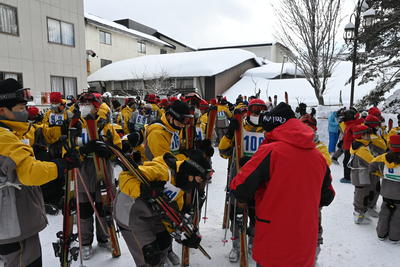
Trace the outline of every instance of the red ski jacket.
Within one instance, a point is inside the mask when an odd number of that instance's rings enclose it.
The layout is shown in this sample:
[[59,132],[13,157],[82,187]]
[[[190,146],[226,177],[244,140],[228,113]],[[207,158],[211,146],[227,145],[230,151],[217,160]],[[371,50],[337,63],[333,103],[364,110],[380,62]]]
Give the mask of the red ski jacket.
[[353,135],[353,128],[354,126],[362,124],[364,121],[365,120],[361,118],[345,122],[345,130],[343,138],[343,150],[350,150],[351,145],[354,140]]
[[319,220],[318,215],[320,207],[329,205],[333,200],[335,193],[331,185],[330,171],[322,154],[316,150],[313,140],[314,133],[310,128],[297,119],[291,119],[267,134],[266,141],[243,167],[240,172],[232,181],[230,186],[235,196],[239,202],[247,202],[254,197],[255,201],[256,215],[255,235],[253,243],[253,259],[264,267],[286,267],[290,266],[303,267],[310,267],[314,266],[317,242]]

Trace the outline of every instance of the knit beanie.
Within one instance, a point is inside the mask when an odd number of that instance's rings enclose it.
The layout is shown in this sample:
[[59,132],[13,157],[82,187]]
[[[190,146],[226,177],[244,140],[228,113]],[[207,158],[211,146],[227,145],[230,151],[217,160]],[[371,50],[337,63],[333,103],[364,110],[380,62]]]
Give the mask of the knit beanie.
[[283,102],[281,102],[274,108],[271,111],[267,112],[261,114],[260,117],[259,125],[261,125],[265,131],[269,132],[276,128],[277,127],[285,123],[290,119],[295,118],[295,114],[289,105]]

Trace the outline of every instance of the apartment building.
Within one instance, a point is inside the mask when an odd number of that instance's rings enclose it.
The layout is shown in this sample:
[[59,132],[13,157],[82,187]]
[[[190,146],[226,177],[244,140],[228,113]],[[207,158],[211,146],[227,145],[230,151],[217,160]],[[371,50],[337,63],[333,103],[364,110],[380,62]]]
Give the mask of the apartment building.
[[31,0],[27,1],[9,0],[0,0],[0,79],[14,78],[20,81],[24,87],[31,87],[34,97],[35,104],[45,104],[48,100],[48,93],[58,91],[66,95],[76,95],[87,87],[85,61],[86,57],[85,50],[85,30],[83,4],[83,0]]

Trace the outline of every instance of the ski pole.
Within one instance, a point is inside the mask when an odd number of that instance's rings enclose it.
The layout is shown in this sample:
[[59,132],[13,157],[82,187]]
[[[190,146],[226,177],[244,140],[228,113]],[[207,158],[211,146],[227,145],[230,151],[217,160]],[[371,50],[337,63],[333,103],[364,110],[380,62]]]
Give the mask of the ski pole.
[[[80,216],[80,211],[79,198],[79,194],[77,181],[75,181],[76,202],[77,208],[77,223],[78,235],[79,245],[80,267],[85,267],[85,265],[83,265],[82,246],[82,237],[81,233]],[[77,168],[74,169],[75,175],[75,179],[77,176]]]
[[103,231],[106,233],[108,232],[103,224],[100,216],[94,204],[94,202],[92,196],[91,196],[86,184],[85,183],[79,170],[77,169],[76,169],[78,176],[79,180],[84,188],[86,194],[93,209],[95,213],[95,215]]
[[205,204],[204,211],[204,215],[203,220],[204,218],[204,223],[206,223],[207,218],[208,220],[207,215],[207,211],[208,195],[208,182],[206,185],[206,195]]

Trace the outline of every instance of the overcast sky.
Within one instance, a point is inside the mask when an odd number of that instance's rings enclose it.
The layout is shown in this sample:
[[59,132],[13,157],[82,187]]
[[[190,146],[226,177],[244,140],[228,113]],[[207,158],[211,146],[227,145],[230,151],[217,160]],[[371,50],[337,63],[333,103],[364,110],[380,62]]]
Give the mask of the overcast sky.
[[[196,47],[205,47],[231,44],[263,42],[271,42],[275,40],[274,36],[276,21],[271,3],[279,0],[84,0],[85,7],[85,11],[98,16],[111,20],[130,18],[138,22],[156,29],[161,32],[186,44]],[[356,0],[345,0],[344,15],[350,13],[355,1]]]

